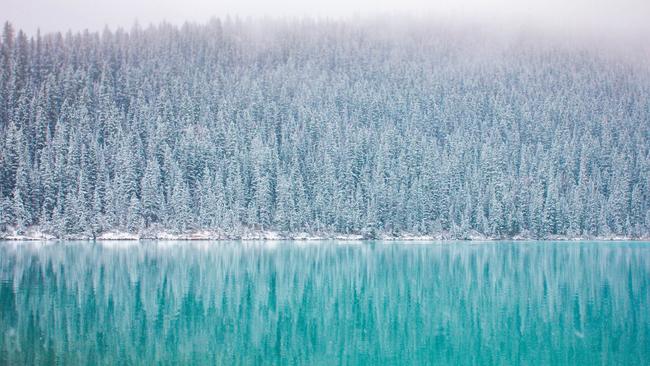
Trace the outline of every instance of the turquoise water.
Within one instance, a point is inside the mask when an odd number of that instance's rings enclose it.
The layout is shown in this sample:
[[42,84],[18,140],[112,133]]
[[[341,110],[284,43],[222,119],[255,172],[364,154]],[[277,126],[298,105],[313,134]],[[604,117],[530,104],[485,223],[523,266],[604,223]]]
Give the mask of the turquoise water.
[[81,365],[112,364],[270,364],[345,365],[414,364],[484,365],[650,365],[650,243],[540,242],[447,243],[227,242],[55,243],[0,243],[0,365],[43,364]]

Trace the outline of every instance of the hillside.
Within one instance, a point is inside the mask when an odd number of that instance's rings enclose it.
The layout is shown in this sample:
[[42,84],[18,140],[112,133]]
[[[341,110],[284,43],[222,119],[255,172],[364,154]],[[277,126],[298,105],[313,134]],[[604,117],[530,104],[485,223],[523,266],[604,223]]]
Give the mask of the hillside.
[[214,232],[236,238],[250,232],[304,233],[323,235],[359,234],[366,238],[413,235],[464,238],[469,236],[542,238],[555,237],[648,237],[650,230],[650,75],[647,66],[629,59],[607,56],[595,49],[540,39],[529,33],[506,38],[469,28],[383,22],[319,21],[243,21],[227,19],[178,27],[168,25],[93,33],[46,34],[29,37],[6,23],[0,49],[0,231],[16,233],[32,230],[58,237],[94,237],[110,231],[136,234]]

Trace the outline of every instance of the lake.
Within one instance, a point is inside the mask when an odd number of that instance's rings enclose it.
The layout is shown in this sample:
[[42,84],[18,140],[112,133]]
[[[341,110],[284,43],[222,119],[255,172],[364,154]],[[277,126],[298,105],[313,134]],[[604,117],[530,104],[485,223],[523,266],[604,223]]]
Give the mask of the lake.
[[82,365],[112,364],[246,364],[369,365],[392,364],[491,365],[650,365],[650,242],[446,242],[140,242],[0,242],[0,365],[41,364]]

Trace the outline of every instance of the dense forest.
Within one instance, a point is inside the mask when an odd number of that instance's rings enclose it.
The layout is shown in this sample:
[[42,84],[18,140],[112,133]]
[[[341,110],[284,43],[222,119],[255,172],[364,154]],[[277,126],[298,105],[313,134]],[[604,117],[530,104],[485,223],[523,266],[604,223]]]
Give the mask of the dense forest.
[[470,27],[450,27],[422,22],[398,24],[387,21],[243,20],[226,18],[202,24],[135,26],[129,29],[27,35],[5,23],[0,48],[0,231],[18,233],[36,230],[58,237],[93,237],[106,232],[129,232],[147,237],[161,232],[182,233],[205,230],[237,238],[247,232],[310,233],[315,235],[354,234],[366,236],[441,235],[447,237],[647,237],[650,231],[650,72],[643,62],[526,33],[506,38]]

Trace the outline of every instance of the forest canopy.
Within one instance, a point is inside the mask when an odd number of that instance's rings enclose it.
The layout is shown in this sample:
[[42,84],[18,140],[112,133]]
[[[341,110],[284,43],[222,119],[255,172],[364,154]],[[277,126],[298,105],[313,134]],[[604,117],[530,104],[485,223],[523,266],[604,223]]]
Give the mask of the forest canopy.
[[250,231],[362,234],[369,238],[381,235],[429,235],[544,238],[553,237],[647,237],[650,231],[650,75],[644,63],[526,34],[503,38],[476,29],[419,23],[396,25],[390,22],[314,21],[242,21],[228,18],[203,24],[163,25],[112,31],[26,35],[5,23],[0,49],[0,231],[36,229],[58,237],[92,237],[107,230],[135,233],[211,230],[235,236]]

